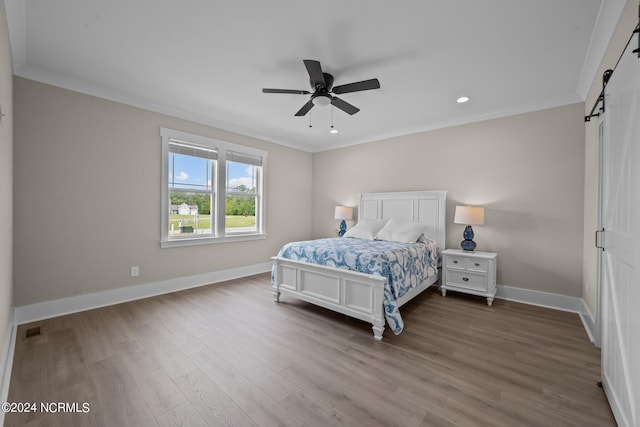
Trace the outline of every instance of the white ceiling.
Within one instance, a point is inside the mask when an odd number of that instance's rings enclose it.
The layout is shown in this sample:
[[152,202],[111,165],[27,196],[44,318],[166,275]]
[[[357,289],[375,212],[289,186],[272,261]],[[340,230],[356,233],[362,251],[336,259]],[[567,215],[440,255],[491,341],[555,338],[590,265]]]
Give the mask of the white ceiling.
[[[297,0],[107,0],[5,0],[16,75],[165,113],[312,152],[432,129],[584,101],[626,0],[406,0],[401,2],[361,0],[313,2]],[[336,85],[378,77],[382,89],[339,95],[362,110],[352,117],[335,108],[334,123],[341,133],[329,134],[332,107],[315,107],[310,117],[293,117],[309,95],[262,94],[261,88],[310,89],[303,59],[320,60],[324,71],[334,75]],[[468,104],[455,104],[460,94],[472,97]]]

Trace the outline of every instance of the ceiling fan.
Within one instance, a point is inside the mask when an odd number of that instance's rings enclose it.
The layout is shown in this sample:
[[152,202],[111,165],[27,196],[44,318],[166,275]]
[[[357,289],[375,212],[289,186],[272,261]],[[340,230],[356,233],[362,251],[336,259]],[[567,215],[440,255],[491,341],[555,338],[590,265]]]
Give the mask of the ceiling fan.
[[324,106],[331,104],[336,107],[351,115],[361,111],[356,107],[337,97],[330,94],[341,94],[374,89],[380,89],[380,84],[378,79],[371,79],[337,86],[333,87],[334,77],[330,74],[323,72],[319,61],[311,60],[303,60],[305,66],[310,78],[310,83],[313,93],[306,90],[273,89],[263,88],[263,93],[300,94],[304,95],[311,94],[310,100],[302,106],[302,107],[294,116],[305,116],[315,105]]

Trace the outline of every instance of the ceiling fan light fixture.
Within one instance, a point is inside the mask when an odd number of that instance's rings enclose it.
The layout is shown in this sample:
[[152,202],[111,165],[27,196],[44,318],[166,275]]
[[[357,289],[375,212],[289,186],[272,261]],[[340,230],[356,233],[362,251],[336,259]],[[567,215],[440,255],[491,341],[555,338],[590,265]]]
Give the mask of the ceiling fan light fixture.
[[335,134],[339,133],[338,132],[337,128],[336,130],[333,126],[331,126],[330,133]]
[[326,106],[331,104],[331,99],[329,96],[325,95],[318,95],[313,98],[312,101],[315,106]]

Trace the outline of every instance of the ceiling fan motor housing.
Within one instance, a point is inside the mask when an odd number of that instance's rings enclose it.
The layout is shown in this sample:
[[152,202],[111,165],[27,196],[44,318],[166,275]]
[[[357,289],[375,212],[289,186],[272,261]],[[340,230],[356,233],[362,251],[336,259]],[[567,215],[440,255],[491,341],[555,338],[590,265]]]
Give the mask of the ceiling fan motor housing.
[[314,80],[310,79],[310,84],[313,90],[314,89],[317,93],[326,92],[326,93],[330,92],[333,86],[334,78],[331,74],[327,73],[323,73],[324,79],[324,85],[320,84],[318,84],[314,87],[313,81]]

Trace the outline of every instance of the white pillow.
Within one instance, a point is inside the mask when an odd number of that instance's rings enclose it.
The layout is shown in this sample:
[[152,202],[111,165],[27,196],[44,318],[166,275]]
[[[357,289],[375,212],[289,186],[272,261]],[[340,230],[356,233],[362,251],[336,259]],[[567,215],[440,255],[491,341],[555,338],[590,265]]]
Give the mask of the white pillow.
[[356,225],[347,231],[344,235],[344,237],[349,237],[367,239],[373,240],[378,233],[384,226],[387,221],[385,220],[368,219],[364,219],[359,221]]
[[381,240],[411,243],[415,243],[425,230],[425,225],[423,224],[391,219],[390,219],[378,233],[374,239]]

